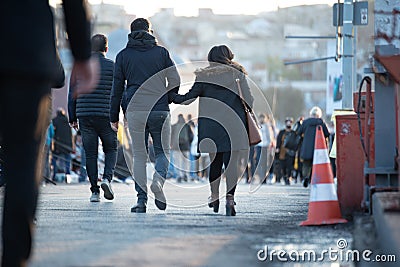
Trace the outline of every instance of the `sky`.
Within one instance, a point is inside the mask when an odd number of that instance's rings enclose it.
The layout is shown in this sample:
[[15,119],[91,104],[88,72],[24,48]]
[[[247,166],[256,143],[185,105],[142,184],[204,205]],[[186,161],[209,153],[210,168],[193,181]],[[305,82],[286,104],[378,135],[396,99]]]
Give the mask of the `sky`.
[[[275,10],[279,7],[284,7],[300,5],[323,4],[328,4],[332,5],[338,1],[334,0],[248,0],[244,1],[220,0],[139,0],[103,0],[103,2],[113,4],[123,5],[128,14],[134,14],[140,17],[150,17],[161,8],[174,8],[176,16],[193,16],[197,15],[197,8],[212,8],[215,14],[244,14],[248,15],[257,14],[261,12]],[[99,4],[102,0],[89,0],[89,3],[94,4]]]

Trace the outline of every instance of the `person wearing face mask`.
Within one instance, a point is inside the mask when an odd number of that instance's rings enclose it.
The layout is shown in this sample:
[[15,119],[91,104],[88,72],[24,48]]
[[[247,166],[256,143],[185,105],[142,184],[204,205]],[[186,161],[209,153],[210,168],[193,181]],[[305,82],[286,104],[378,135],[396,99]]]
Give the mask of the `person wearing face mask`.
[[290,185],[290,176],[292,172],[294,164],[294,160],[296,151],[288,149],[284,147],[284,141],[287,134],[292,131],[293,118],[287,117],[285,120],[285,128],[281,130],[278,134],[276,142],[277,142],[275,151],[278,158],[280,167],[279,176],[277,176],[277,182],[280,182],[280,178],[283,177],[286,185]]

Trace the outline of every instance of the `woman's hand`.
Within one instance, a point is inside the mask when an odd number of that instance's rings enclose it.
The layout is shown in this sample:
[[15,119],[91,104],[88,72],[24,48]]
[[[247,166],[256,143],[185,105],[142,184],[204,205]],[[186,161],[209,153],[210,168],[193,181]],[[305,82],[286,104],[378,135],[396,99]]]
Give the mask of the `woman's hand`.
[[168,99],[169,103],[174,103],[176,104],[174,101],[176,97],[178,94],[176,92],[170,91],[168,94]]

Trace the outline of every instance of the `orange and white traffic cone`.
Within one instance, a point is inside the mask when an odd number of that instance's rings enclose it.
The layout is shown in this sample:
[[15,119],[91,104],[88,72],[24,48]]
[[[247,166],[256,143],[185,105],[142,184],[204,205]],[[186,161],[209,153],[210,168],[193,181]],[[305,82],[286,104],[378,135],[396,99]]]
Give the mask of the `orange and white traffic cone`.
[[324,135],[321,126],[317,126],[315,140],[315,145],[313,161],[311,184],[310,198],[309,202],[308,219],[300,224],[301,226],[345,223],[348,221],[342,218],[339,206],[338,199],[334,183],[333,176]]

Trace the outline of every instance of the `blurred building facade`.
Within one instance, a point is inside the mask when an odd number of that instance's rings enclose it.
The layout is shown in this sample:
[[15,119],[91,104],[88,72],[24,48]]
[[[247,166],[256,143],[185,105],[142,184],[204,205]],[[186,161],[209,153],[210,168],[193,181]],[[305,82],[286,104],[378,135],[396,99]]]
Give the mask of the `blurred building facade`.
[[[160,44],[168,48],[177,64],[206,60],[209,49],[213,46],[219,44],[225,44],[232,48],[236,60],[243,64],[249,72],[249,76],[262,91],[273,87],[280,91],[289,88],[301,90],[304,94],[305,110],[314,105],[325,107],[324,96],[326,89],[326,61],[318,61],[311,63],[284,66],[283,62],[326,57],[335,55],[327,55],[326,39],[289,39],[285,36],[335,36],[335,29],[332,25],[332,8],[328,5],[308,5],[286,8],[281,8],[276,11],[261,13],[257,15],[224,15],[214,14],[211,9],[199,9],[198,15],[190,17],[176,16],[173,9],[167,8],[160,9],[158,13],[149,18],[153,24],[154,32]],[[92,5],[93,33],[105,33],[109,38],[109,51],[107,56],[113,59],[120,50],[126,46],[130,22],[136,17],[126,13],[122,6],[102,3],[97,5]],[[71,63],[67,45],[65,31],[61,23],[62,13],[59,6],[55,11],[56,16],[58,44],[63,61],[67,70]],[[57,98],[61,97],[67,93],[58,93]],[[55,106],[63,105],[64,99]]]

